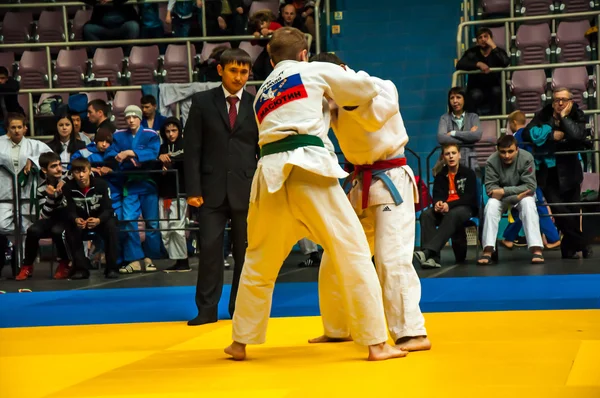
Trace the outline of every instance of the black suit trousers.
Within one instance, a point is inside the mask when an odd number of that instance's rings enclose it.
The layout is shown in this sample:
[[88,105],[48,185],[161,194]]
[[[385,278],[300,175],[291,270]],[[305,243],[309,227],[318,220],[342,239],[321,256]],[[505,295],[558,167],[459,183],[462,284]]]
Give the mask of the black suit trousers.
[[229,202],[227,199],[218,207],[201,206],[199,210],[199,259],[198,276],[195,301],[198,309],[198,317],[208,322],[218,321],[218,304],[221,298],[224,281],[224,253],[223,248],[224,234],[227,221],[231,218],[231,227],[230,236],[233,248],[232,253],[234,261],[234,267],[232,284],[229,303],[229,314],[233,317],[239,281],[244,261],[247,245],[247,209],[238,210],[231,207]]

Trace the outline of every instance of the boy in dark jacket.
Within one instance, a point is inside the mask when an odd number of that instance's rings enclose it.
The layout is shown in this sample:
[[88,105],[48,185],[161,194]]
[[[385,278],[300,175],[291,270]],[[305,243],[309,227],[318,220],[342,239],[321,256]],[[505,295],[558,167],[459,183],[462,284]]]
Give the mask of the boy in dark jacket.
[[68,181],[63,188],[63,192],[67,200],[69,221],[76,226],[75,232],[70,240],[69,247],[73,254],[73,273],[83,278],[89,277],[89,261],[85,255],[83,248],[83,242],[84,234],[91,232],[102,238],[105,244],[106,261],[105,276],[112,279],[118,276],[117,256],[118,250],[118,229],[110,197],[110,189],[107,182],[91,175],[91,164],[86,158],[80,158],[72,161],[71,172],[74,178]]
[[59,265],[54,275],[54,279],[66,279],[69,275],[69,258],[65,248],[64,237],[71,232],[67,230],[65,221],[67,212],[66,200],[59,186],[62,176],[61,156],[53,152],[47,152],[40,155],[39,161],[40,167],[46,177],[38,186],[37,198],[40,209],[40,219],[36,221],[28,228],[25,245],[25,255],[21,269],[15,280],[20,281],[25,280],[33,275],[33,264],[37,256],[39,248],[39,240],[51,236],[57,250],[59,259]]
[[[473,170],[460,164],[461,155],[459,147],[455,144],[447,144],[442,147],[443,158],[446,165],[435,177],[433,189],[433,206],[423,212],[420,219],[421,229],[421,245],[422,251],[415,252],[415,257],[423,268],[440,268],[440,252],[448,240],[452,237],[464,235],[464,223],[477,213],[478,207],[476,181],[476,176]],[[464,261],[464,258],[457,258],[457,262]]]
[[[163,142],[160,148],[159,157],[164,174],[160,175],[158,183],[159,205],[159,216],[160,220],[170,219],[166,221],[160,221],[161,237],[170,259],[177,260],[175,264],[164,271],[166,272],[186,272],[191,270],[189,266],[185,230],[174,230],[178,228],[185,228],[187,211],[186,197],[179,197],[179,193],[183,193],[185,186],[183,167],[184,145],[181,124],[176,117],[167,118],[159,131]],[[178,171],[179,191],[178,193],[174,172],[165,172],[174,169]]]

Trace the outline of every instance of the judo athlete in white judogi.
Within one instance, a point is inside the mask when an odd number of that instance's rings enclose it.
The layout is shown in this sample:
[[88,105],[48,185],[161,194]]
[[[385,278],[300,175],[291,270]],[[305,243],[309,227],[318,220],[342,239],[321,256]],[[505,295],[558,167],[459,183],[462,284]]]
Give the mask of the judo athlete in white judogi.
[[307,60],[308,46],[303,33],[293,28],[283,28],[274,32],[268,48],[275,69],[261,86],[255,101],[255,111],[259,128],[259,144],[261,148],[261,157],[253,180],[248,219],[248,246],[233,318],[233,343],[224,351],[238,361],[246,357],[246,344],[260,344],[265,342],[268,319],[270,314],[273,289],[279,270],[294,244],[301,238],[308,237],[326,249],[332,258],[332,271],[340,280],[340,289],[354,339],[359,345],[369,346],[369,360],[381,360],[405,356],[406,352],[387,345],[387,335],[381,290],[372,264],[366,237],[338,181],[347,175],[338,164],[331,141],[327,137],[329,126],[329,111],[324,96],[332,98],[341,106],[359,106],[368,104],[377,94],[377,90],[370,80],[329,64],[308,64]]
[[[38,165],[39,156],[43,153],[52,151],[46,144],[40,141],[24,137],[27,130],[25,123],[25,117],[21,115],[9,114],[7,121],[7,135],[0,136],[0,163],[17,175],[20,195],[21,211],[21,229],[24,233],[36,218],[36,202],[39,164]],[[14,229],[14,212],[12,200],[13,196],[13,177],[7,170],[1,169],[0,174],[0,208],[0,234],[9,235]]]
[[[383,293],[383,300],[389,332],[396,343],[396,347],[406,351],[427,350],[431,347],[424,324],[424,317],[420,310],[421,287],[419,278],[412,264],[415,233],[415,217],[414,204],[418,199],[418,193],[412,169],[406,164],[404,152],[409,139],[400,113],[397,90],[393,82],[369,77],[379,90],[379,94],[372,102],[370,108],[366,108],[361,112],[336,109],[335,104],[331,104],[331,124],[345,158],[355,166],[355,173],[349,197],[365,231],[375,263]],[[339,293],[339,282],[335,273],[329,253],[324,251],[319,277],[320,306],[325,335],[309,341],[314,343],[338,341],[349,339],[352,333]],[[310,60],[330,62],[347,69],[341,60],[334,54],[321,53]],[[391,111],[394,115],[381,129],[372,133],[372,126],[381,124],[381,120],[387,120]],[[368,76],[363,72],[358,72],[358,76]]]

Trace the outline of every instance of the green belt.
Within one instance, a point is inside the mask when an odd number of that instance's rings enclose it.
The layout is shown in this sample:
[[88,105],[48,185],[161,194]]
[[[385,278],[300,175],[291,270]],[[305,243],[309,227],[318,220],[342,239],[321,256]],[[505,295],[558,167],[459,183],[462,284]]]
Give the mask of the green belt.
[[156,183],[152,178],[142,174],[131,174],[127,176],[127,178],[125,184],[123,184],[123,191],[122,195],[125,196],[123,197],[128,196],[128,190],[127,183],[142,182],[147,182],[151,184],[156,186]]
[[[27,183],[28,178],[31,177],[33,178],[30,189],[29,198],[30,202],[29,207],[30,215],[33,209],[35,213],[37,219],[39,217],[40,209],[39,202],[37,199],[37,179],[39,175],[38,170],[33,166],[32,166],[29,174],[25,174],[23,169],[18,173],[17,177],[19,188],[23,188]],[[21,190],[17,188],[17,193],[20,197]]]
[[261,157],[269,155],[293,150],[301,147],[312,146],[324,147],[324,143],[319,137],[311,135],[301,134],[291,135],[281,140],[263,145],[261,149]]

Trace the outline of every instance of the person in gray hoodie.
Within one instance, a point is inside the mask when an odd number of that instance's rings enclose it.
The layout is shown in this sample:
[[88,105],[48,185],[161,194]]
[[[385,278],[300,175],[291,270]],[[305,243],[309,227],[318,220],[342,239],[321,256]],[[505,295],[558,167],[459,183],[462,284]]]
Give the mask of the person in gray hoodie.
[[537,185],[535,174],[535,167],[533,155],[526,151],[519,150],[516,139],[511,135],[505,135],[497,140],[497,151],[488,158],[485,169],[485,189],[489,198],[484,211],[484,219],[482,243],[483,252],[478,261],[478,265],[490,265],[492,261],[492,254],[495,249],[500,219],[509,206],[519,211],[529,248],[533,255],[531,262],[535,264],[545,263],[542,255],[543,243],[541,236],[535,196]]
[[442,115],[439,122],[437,137],[439,145],[452,144],[456,144],[461,146],[461,163],[475,171],[478,165],[476,157],[476,153],[472,145],[480,141],[482,137],[482,131],[479,116],[475,113],[468,113],[464,109],[466,93],[463,87],[454,87],[449,90],[448,97],[448,112]]

